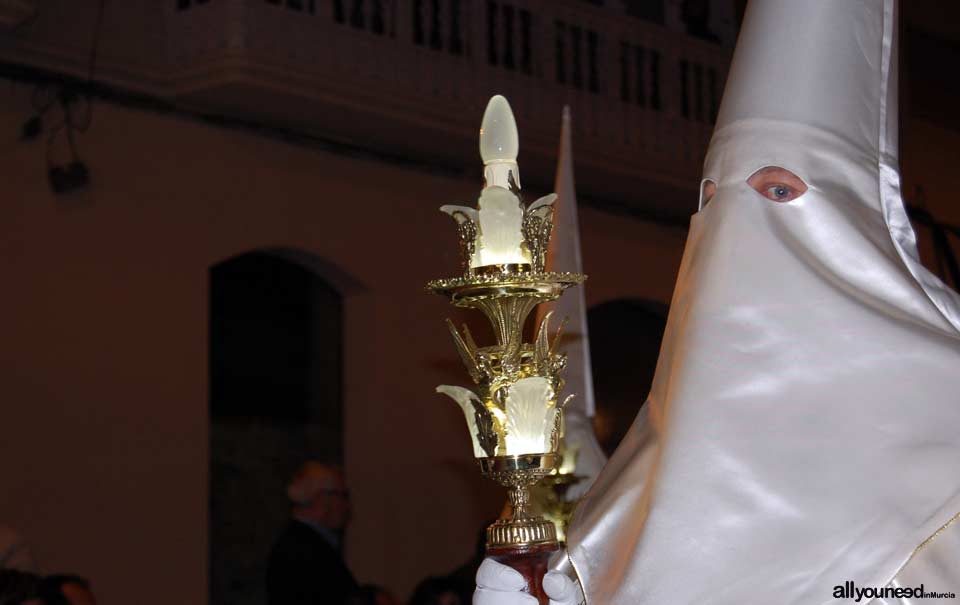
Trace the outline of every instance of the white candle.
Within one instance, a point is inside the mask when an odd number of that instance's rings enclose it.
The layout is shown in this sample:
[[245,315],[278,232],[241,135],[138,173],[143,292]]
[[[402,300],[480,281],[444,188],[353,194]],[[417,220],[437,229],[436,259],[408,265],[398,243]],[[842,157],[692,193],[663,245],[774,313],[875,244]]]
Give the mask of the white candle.
[[513,113],[507,99],[501,95],[495,95],[489,101],[483,116],[480,132],[480,154],[484,164],[485,187],[496,186],[506,188],[510,188],[510,174],[517,188],[521,187],[517,160],[519,149],[519,140],[517,128]]
[[480,152],[484,165],[485,187],[478,202],[478,235],[476,252],[470,262],[472,268],[485,265],[526,264],[531,263],[530,254],[524,249],[522,230],[524,210],[518,197],[510,188],[514,185],[519,188],[518,166],[516,161],[519,149],[519,139],[515,120],[509,104],[503,96],[495,95],[489,101],[483,117],[479,140]]

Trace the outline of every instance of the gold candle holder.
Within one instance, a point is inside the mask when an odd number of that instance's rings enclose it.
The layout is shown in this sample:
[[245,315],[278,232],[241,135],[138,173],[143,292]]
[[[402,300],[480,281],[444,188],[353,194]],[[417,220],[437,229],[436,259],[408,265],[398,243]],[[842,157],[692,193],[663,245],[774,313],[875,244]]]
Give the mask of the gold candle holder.
[[[507,100],[495,96],[488,106],[481,131],[481,149],[486,165],[487,182],[476,207],[445,206],[441,209],[457,221],[464,272],[460,277],[431,281],[428,290],[448,297],[455,306],[480,310],[489,320],[497,340],[494,346],[478,347],[466,325],[461,332],[447,319],[451,336],[477,391],[446,385],[437,388],[457,401],[464,412],[482,474],[508,488],[511,514],[487,528],[487,555],[501,558],[528,576],[528,589],[545,603],[539,583],[546,568],[546,553],[558,549],[556,527],[531,509],[529,487],[558,470],[562,458],[559,452],[563,407],[573,396],[560,400],[566,356],[556,350],[563,325],[551,336],[549,332],[550,313],[543,318],[533,343],[523,343],[523,327],[536,305],[557,299],[568,288],[584,281],[582,274],[545,272],[546,256],[552,231],[553,193],[527,205],[522,202],[516,174],[517,135]],[[512,262],[483,264],[485,259],[508,259]],[[488,157],[491,149],[505,151],[503,157]]]

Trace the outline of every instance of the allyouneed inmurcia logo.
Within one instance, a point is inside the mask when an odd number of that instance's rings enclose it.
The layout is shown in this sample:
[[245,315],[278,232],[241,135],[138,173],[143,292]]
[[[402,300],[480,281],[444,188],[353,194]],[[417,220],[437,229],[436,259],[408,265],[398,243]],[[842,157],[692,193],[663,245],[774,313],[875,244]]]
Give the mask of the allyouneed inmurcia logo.
[[853,599],[855,603],[864,600],[868,602],[874,599],[881,598],[887,599],[894,598],[931,599],[955,599],[956,595],[952,592],[944,592],[926,591],[923,583],[915,587],[896,587],[888,586],[881,588],[868,587],[864,588],[856,587],[854,581],[847,581],[842,585],[835,586],[833,590],[833,598]]

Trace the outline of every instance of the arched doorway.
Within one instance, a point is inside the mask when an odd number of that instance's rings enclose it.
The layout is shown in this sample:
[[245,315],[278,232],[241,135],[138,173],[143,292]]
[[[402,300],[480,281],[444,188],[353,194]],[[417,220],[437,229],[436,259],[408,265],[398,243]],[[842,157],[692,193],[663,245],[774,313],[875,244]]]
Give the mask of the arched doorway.
[[237,256],[212,267],[209,274],[210,294],[209,348],[210,362],[210,601],[212,605],[250,605],[263,603],[264,564],[274,539],[289,517],[284,495],[287,481],[298,465],[306,459],[342,462],[342,302],[340,292],[300,262],[275,252],[257,251]]
[[588,310],[588,322],[590,337],[590,349],[595,388],[596,406],[594,425],[598,440],[606,455],[610,457],[630,427],[649,393],[666,324],[667,306],[657,302],[631,299],[619,299],[596,305]]

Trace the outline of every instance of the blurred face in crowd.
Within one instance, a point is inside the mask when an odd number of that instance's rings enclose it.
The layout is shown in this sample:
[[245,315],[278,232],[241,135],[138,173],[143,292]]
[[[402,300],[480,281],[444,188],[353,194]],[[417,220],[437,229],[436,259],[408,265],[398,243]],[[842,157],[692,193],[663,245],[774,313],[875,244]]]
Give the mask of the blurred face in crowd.
[[339,468],[319,463],[312,462],[304,465],[294,478],[288,490],[288,494],[295,503],[294,511],[297,517],[308,520],[334,530],[342,530],[347,524],[350,514],[350,502],[343,475]]
[[350,506],[349,495],[342,474],[338,471],[334,471],[329,476],[324,488],[316,496],[314,504],[320,517],[316,520],[331,528],[339,530],[344,528],[349,520],[350,512]]
[[444,593],[438,597],[438,605],[461,605],[459,596],[452,592]]
[[80,584],[71,582],[66,582],[61,587],[61,591],[68,600],[71,605],[96,605],[95,599],[90,589]]
[[388,593],[384,591],[379,591],[376,596],[376,605],[400,605],[399,601],[397,600]]

